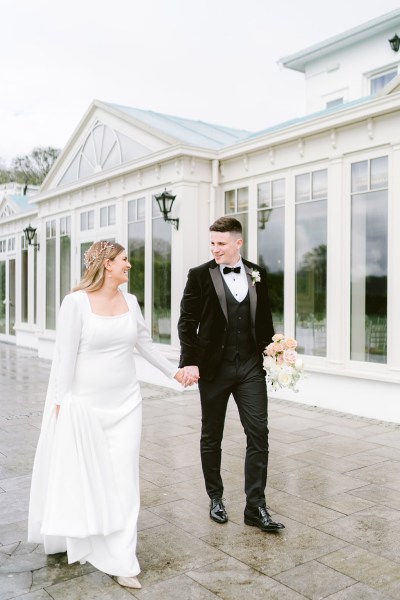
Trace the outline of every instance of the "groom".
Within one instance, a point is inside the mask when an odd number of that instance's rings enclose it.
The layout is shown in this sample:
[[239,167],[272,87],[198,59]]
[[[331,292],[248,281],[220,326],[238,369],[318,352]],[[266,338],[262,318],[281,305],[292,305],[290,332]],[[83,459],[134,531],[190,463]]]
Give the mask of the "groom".
[[228,517],[223,501],[223,484],[221,476],[221,445],[228,399],[232,393],[236,403],[247,440],[245,464],[245,483],[246,503],[243,522],[267,532],[283,529],[285,525],[273,521],[265,503],[265,494],[268,460],[268,402],[262,352],[270,342],[274,333],[265,270],[241,258],[240,251],[243,243],[241,222],[231,217],[221,217],[210,226],[211,249],[214,259],[189,271],[188,278],[181,303],[181,313],[178,325],[181,348],[180,367],[183,367],[183,385],[190,385],[198,381],[202,408],[201,458],[206,490],[210,498],[210,516],[216,523],[227,523]]

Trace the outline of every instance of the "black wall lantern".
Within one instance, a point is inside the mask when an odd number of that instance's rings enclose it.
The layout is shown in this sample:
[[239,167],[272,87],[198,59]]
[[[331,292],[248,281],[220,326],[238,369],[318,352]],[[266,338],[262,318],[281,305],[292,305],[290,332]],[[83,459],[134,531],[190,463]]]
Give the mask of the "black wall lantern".
[[394,52],[398,52],[400,47],[400,39],[396,33],[392,38],[388,40],[392,49]]
[[25,238],[28,244],[28,246],[33,246],[38,248],[38,251],[40,248],[40,244],[38,243],[34,243],[33,241],[35,237],[36,233],[36,228],[33,228],[29,223],[29,226],[23,230],[25,235]]
[[166,189],[160,194],[154,196],[158,204],[161,213],[163,217],[165,222],[173,223],[176,229],[178,230],[179,224],[179,219],[174,219],[167,216],[171,213],[173,203],[176,197],[170,193]]

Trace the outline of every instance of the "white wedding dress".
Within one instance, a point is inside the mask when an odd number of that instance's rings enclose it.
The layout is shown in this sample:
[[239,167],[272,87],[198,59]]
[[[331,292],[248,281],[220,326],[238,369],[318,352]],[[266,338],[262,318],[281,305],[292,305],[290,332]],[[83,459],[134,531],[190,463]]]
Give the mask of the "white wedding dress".
[[[111,575],[134,576],[141,572],[136,555],[137,525],[140,501],[139,490],[139,457],[142,411],[140,390],[135,370],[134,348],[170,378],[175,370],[153,344],[135,296],[123,293],[130,311],[114,317],[101,316],[93,313],[86,292],[78,291],[66,296],[60,308],[55,355],[51,371],[41,431],[33,469],[28,526],[28,541],[44,544],[46,554],[68,551],[68,562],[89,562],[98,569]],[[61,404],[60,414],[56,420],[55,404]]]

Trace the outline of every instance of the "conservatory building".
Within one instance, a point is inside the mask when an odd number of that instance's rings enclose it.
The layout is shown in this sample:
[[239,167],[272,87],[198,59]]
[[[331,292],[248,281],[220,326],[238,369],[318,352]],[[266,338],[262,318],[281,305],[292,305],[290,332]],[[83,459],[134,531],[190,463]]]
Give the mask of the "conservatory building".
[[[399,56],[390,43],[400,25],[400,11],[395,11],[281,61],[283,66],[305,73],[308,111],[305,116],[255,133],[98,101],[92,102],[37,194],[19,201],[10,189],[0,197],[0,340],[35,349],[41,357],[50,358],[53,352],[58,311],[62,299],[79,280],[83,269],[83,254],[94,240],[115,240],[126,247],[132,265],[128,290],[136,295],[154,339],[175,364],[179,357],[178,321],[180,302],[189,268],[210,259],[208,226],[221,215],[236,216],[243,225],[245,242],[242,256],[267,268],[275,330],[296,337],[307,367],[307,378],[301,383],[301,394],[275,392],[271,395],[400,423],[400,270],[400,242],[400,95]],[[139,377],[157,384],[174,385],[139,358]],[[166,221],[155,198],[166,191],[176,198]],[[30,224],[37,232],[30,245],[24,232]]]

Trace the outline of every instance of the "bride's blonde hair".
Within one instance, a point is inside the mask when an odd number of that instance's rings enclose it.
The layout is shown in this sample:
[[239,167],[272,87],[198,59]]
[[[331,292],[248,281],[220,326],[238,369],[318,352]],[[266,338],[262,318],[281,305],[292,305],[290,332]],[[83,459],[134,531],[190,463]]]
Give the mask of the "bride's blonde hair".
[[104,264],[106,259],[114,260],[125,248],[116,242],[99,241],[92,244],[92,246],[84,253],[84,262],[86,269],[80,282],[72,291],[85,290],[83,291],[91,292],[96,291],[102,287],[105,276],[105,268]]

